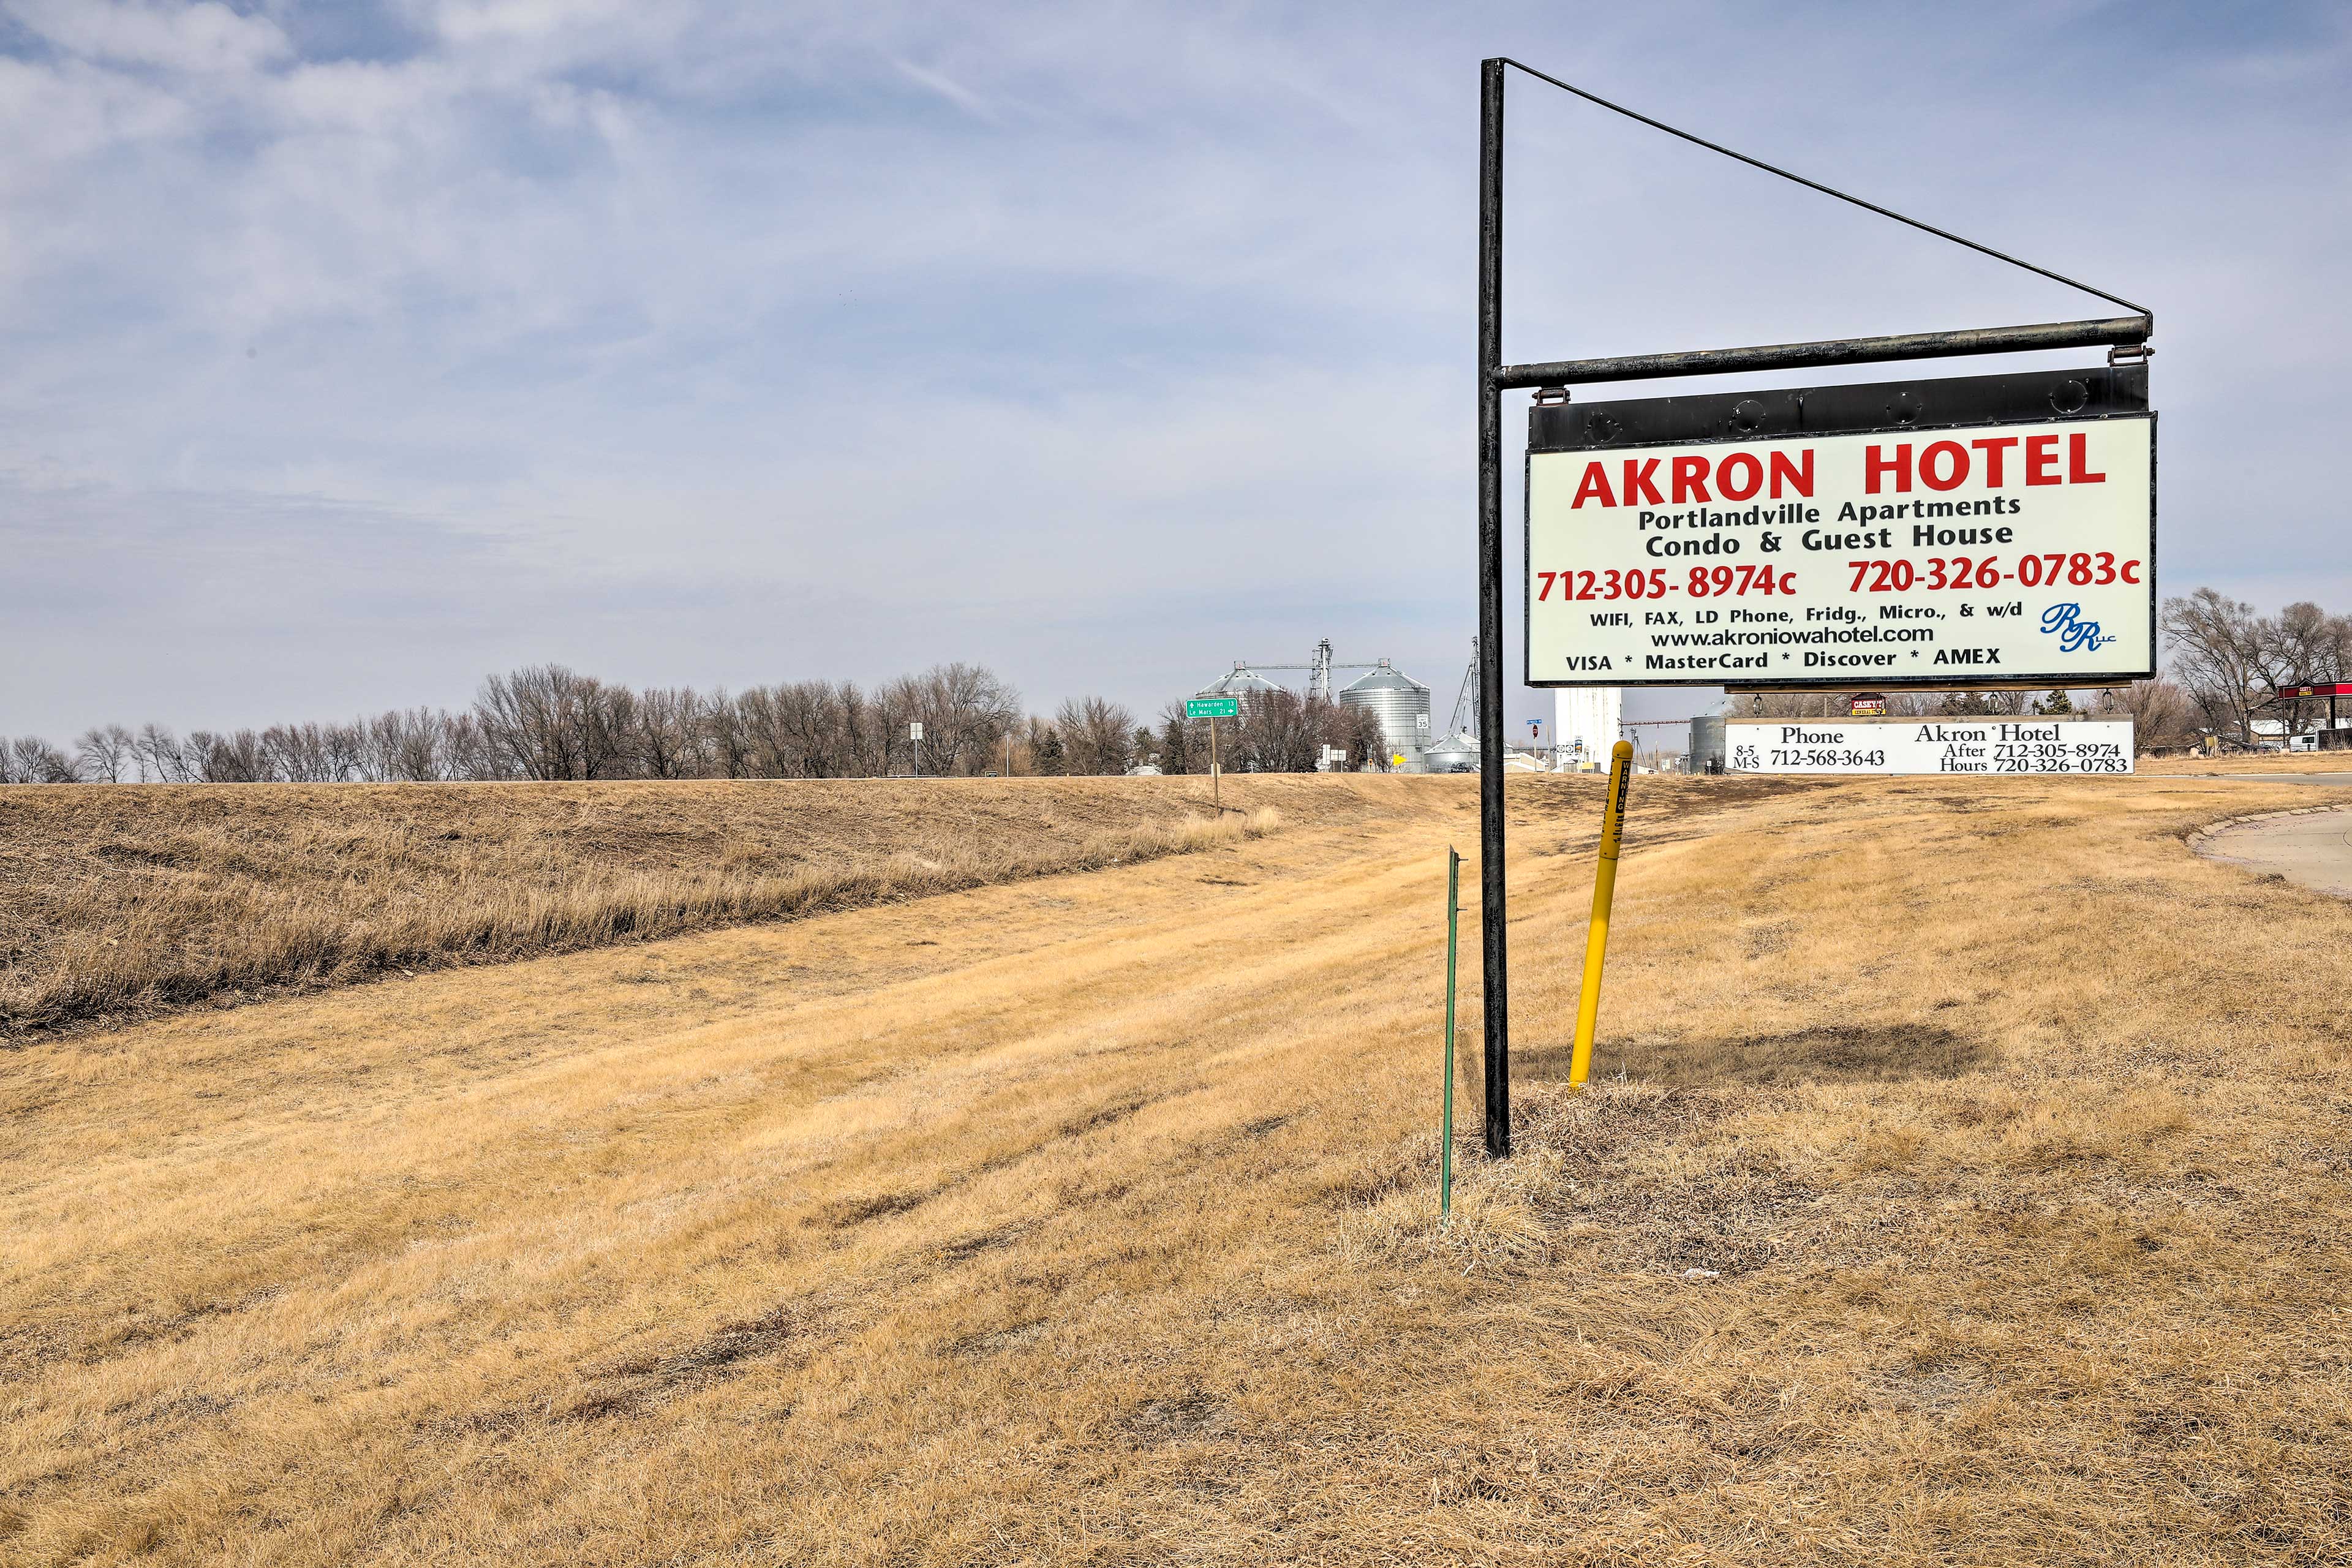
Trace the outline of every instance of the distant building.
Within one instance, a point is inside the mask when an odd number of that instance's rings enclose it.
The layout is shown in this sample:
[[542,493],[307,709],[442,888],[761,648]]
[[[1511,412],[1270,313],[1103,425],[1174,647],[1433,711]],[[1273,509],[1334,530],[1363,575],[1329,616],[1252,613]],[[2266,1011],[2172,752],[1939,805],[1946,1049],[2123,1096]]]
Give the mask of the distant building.
[[1556,713],[1552,751],[1557,770],[1570,771],[1608,767],[1612,747],[1622,735],[1622,688],[1565,688],[1556,690]]

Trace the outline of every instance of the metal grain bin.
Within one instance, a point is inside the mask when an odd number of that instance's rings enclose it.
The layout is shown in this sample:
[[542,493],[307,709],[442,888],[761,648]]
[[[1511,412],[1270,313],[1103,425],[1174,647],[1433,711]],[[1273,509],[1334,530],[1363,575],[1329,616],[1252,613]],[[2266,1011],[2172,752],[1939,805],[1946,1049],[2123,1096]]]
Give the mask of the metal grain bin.
[[1465,731],[1443,739],[1428,748],[1423,756],[1427,771],[1435,773],[1468,773],[1479,772],[1481,767],[1480,742]]
[[1689,771],[1695,774],[1723,771],[1727,756],[1726,720],[1720,715],[1702,715],[1691,720]]
[[1200,698],[1231,697],[1238,700],[1245,710],[1266,694],[1286,689],[1277,683],[1250,669],[1244,662],[1237,661],[1231,672],[1193,695]]
[[1374,714],[1390,753],[1405,753],[1409,758],[1430,745],[1431,689],[1397,670],[1386,659],[1345,687],[1338,700],[1345,707],[1368,709]]

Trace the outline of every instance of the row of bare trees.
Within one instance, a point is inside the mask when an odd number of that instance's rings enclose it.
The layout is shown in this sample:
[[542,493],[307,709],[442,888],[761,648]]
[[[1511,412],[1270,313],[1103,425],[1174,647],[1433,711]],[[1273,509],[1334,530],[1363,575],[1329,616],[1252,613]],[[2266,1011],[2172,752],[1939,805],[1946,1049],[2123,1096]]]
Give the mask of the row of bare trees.
[[[686,688],[629,689],[550,664],[488,678],[469,710],[398,710],[343,723],[299,723],[221,732],[107,725],[84,731],[70,752],[37,736],[0,737],[0,784],[96,782],[199,783],[664,778],[834,777],[990,773],[1109,774],[1149,763],[1173,774],[1208,770],[1208,721],[1187,719],[1181,700],[1166,705],[1155,731],[1121,705],[1096,696],[1065,701],[1050,720],[1023,715],[1018,690],[985,667],[951,662],[865,690],[854,683],[803,681],[703,693]],[[2252,747],[2259,721],[2277,719],[2297,734],[2325,716],[2326,701],[2283,696],[2294,687],[2352,681],[2352,619],[2305,602],[2269,616],[2207,588],[2166,601],[2161,616],[2171,675],[2094,692],[1887,693],[1890,712],[1921,716],[1996,716],[2085,710],[2131,716],[2144,747],[2191,743],[2203,732]],[[1249,696],[1239,719],[1223,722],[1219,760],[1234,772],[1313,771],[1328,747],[1345,752],[1347,769],[1387,766],[1387,750],[1370,711],[1284,690]],[[1835,717],[1844,712],[1843,693],[1766,695],[1759,710],[1772,717]]]
[[[340,723],[299,723],[226,731],[109,725],[85,731],[70,752],[37,737],[0,738],[0,784],[333,782],[839,777],[986,773],[1117,774],[1148,763],[1170,773],[1208,771],[1208,722],[1185,719],[1182,701],[1169,703],[1156,731],[1122,705],[1096,696],[1066,700],[1050,718],[1024,716],[1017,689],[985,667],[952,662],[866,690],[853,683],[803,681],[706,693],[685,688],[628,689],[553,664],[488,677],[468,710],[406,709]],[[1327,745],[1346,750],[1349,768],[1384,764],[1378,728],[1368,712],[1283,691],[1249,698],[1241,719],[1221,724],[1221,762],[1234,771],[1304,772],[1316,768]]]
[[152,722],[135,731],[111,724],[85,731],[70,752],[35,736],[0,741],[0,783],[195,783],[871,776],[898,773],[968,774],[1001,769],[1023,721],[1018,690],[985,667],[951,662],[865,690],[853,683],[805,681],[705,693],[683,688],[634,689],[551,664],[489,677],[467,711],[415,708],[340,723],[305,723],[182,735]]
[[[1963,692],[1894,690],[1883,693],[1889,715],[1898,717],[2022,715],[2053,710],[2073,711],[2076,707],[2065,692],[2043,694],[2031,691]],[[1850,693],[1842,690],[1769,693],[1738,697],[1727,710],[1737,715],[1753,713],[1770,718],[1812,719],[1843,718],[1849,714]],[[2061,710],[2048,706],[2054,698],[2065,700],[2068,705]]]
[[[1898,717],[2007,717],[2082,712],[2105,713],[2152,720],[2161,711],[2176,721],[2189,711],[2179,689],[2172,681],[2158,679],[2109,689],[1962,692],[1895,690],[1882,693],[1889,715]],[[1831,718],[1847,715],[1850,693],[1838,692],[1779,693],[1739,699],[1730,711],[1743,714],[1752,706],[1764,716],[1779,718]]]
[[[1172,700],[1162,709],[1156,730],[1122,704],[1087,697],[1065,701],[1051,720],[1032,718],[1013,751],[1016,771],[1050,774],[1112,774],[1146,765],[1169,774],[1206,773],[1211,764],[1210,721],[1187,718],[1183,700]],[[1251,695],[1243,700],[1239,718],[1219,721],[1215,760],[1229,772],[1315,772],[1328,746],[1346,751],[1345,768],[1385,767],[1386,760],[1376,720],[1365,710],[1279,690]]]
[[[1345,752],[1345,759],[1331,765],[1349,771],[1387,768],[1389,755],[1375,716],[1370,710],[1279,689],[1245,695],[1236,719],[1219,721],[1218,760],[1223,767],[1237,772],[1289,773],[1317,771],[1327,747]],[[1210,765],[1209,721],[1187,719],[1183,700],[1170,702],[1161,711],[1160,731],[1151,740],[1163,773],[1206,773]]]

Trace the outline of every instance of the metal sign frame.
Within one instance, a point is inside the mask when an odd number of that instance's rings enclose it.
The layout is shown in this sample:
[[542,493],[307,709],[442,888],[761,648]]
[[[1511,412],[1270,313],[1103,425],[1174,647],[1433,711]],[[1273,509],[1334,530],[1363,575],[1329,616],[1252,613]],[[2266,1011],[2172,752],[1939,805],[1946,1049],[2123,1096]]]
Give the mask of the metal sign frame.
[[[1477,363],[1477,426],[1481,791],[1481,938],[1484,982],[1485,1145],[1491,1156],[1511,1152],[1504,786],[1502,405],[1506,391],[1741,372],[1790,370],[2005,353],[2099,347],[2144,362],[2155,323],[2145,306],[1650,118],[1510,58],[1496,57],[1481,63]],[[1608,110],[1832,197],[2107,300],[2131,315],[2015,326],[1517,364],[1502,362],[1505,79],[1507,69],[1516,69]]]
[[1747,441],[1994,427],[2005,424],[2069,424],[2145,418],[2151,426],[2147,540],[2147,668],[2126,672],[2020,672],[1986,684],[1950,677],[1873,674],[1873,688],[1960,690],[2116,684],[2153,678],[2158,617],[2155,586],[2158,460],[2146,363],[2095,368],[1729,393],[1580,404],[1533,404],[1522,475],[1522,685],[1538,689],[1723,686],[1727,691],[1839,691],[1852,689],[1853,671],[1786,683],[1751,682],[1703,674],[1684,678],[1610,675],[1606,679],[1538,679],[1532,667],[1532,459],[1537,455],[1743,443]]

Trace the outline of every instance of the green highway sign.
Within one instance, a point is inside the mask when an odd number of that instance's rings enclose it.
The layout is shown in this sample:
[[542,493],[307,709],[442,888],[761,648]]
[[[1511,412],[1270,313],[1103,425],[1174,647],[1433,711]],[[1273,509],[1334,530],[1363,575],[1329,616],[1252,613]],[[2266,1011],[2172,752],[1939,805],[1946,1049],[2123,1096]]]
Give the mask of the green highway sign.
[[1197,698],[1186,700],[1186,716],[1191,719],[1236,718],[1238,714],[1238,700],[1234,698],[1219,698],[1202,699]]

